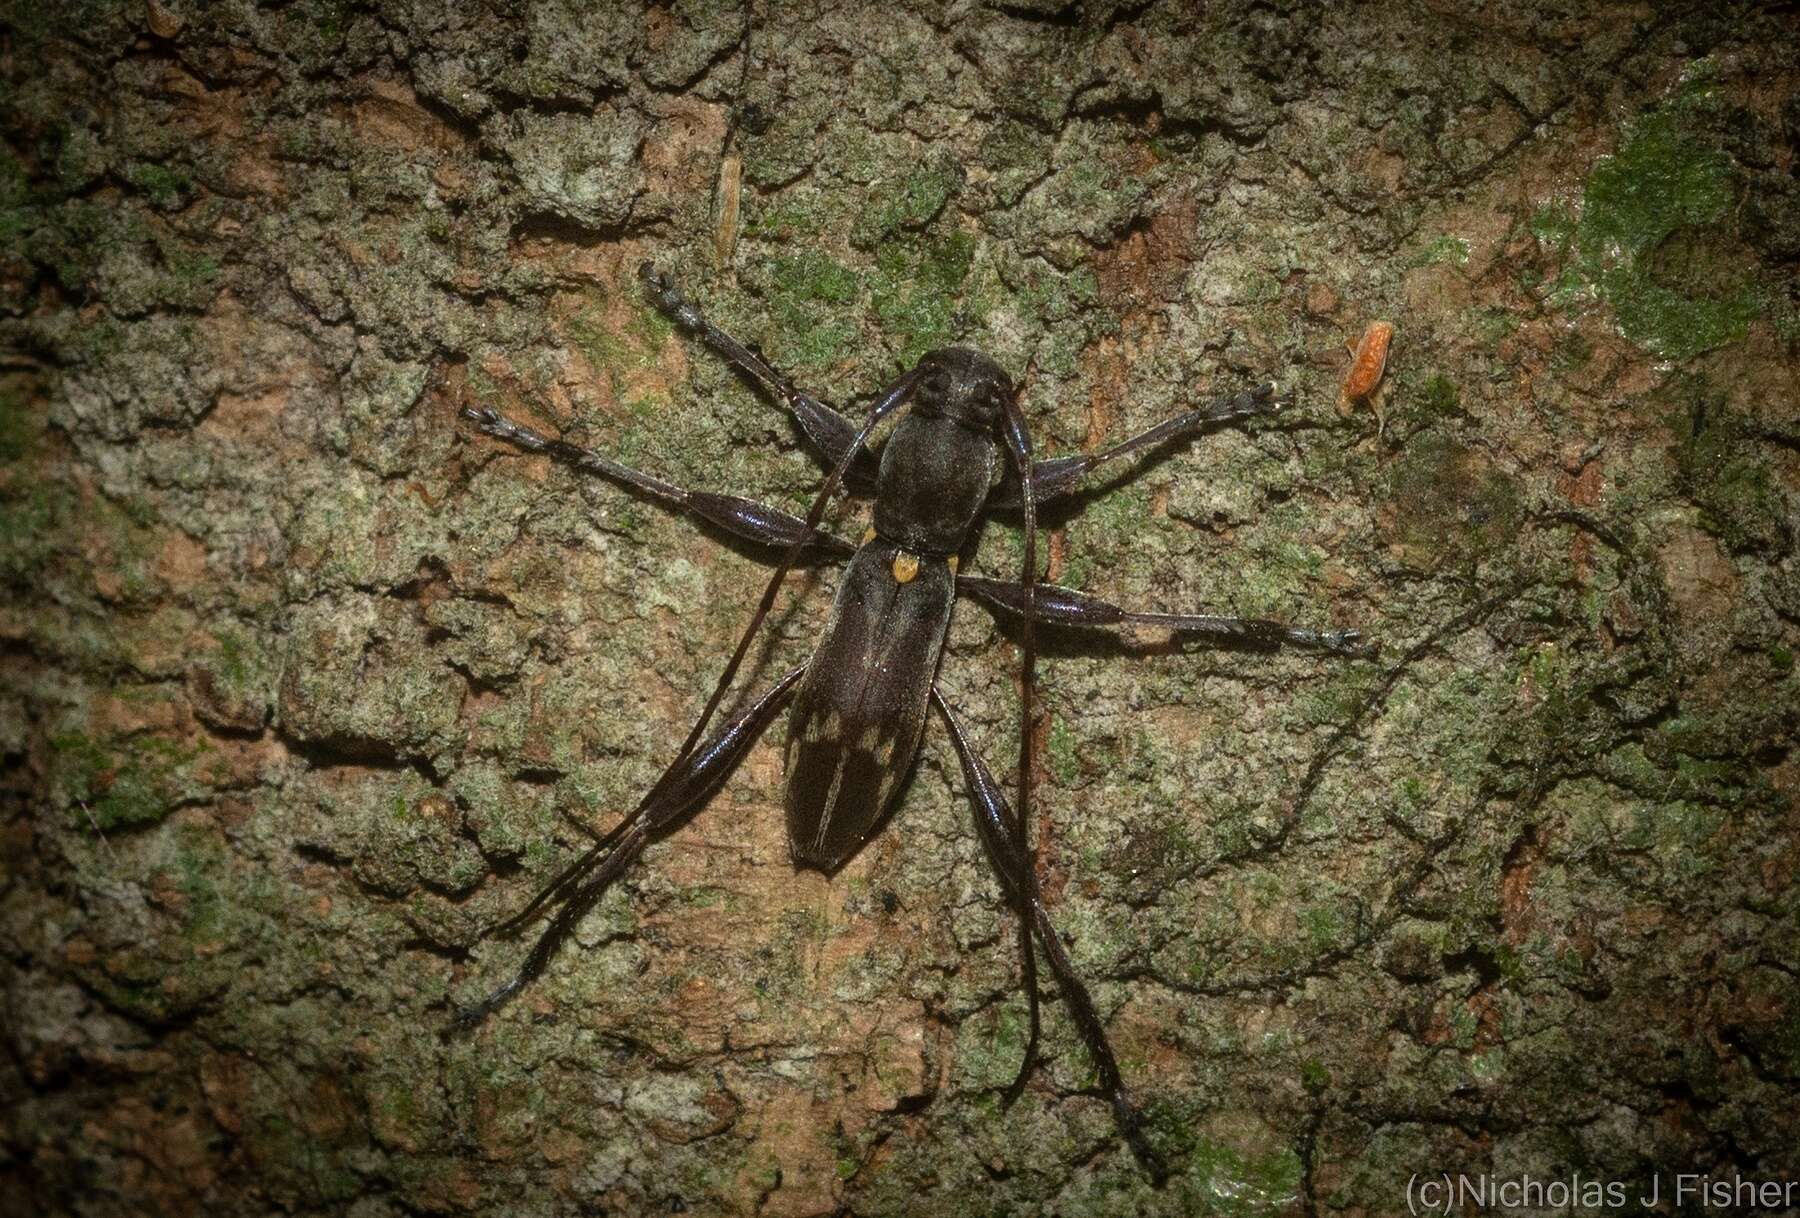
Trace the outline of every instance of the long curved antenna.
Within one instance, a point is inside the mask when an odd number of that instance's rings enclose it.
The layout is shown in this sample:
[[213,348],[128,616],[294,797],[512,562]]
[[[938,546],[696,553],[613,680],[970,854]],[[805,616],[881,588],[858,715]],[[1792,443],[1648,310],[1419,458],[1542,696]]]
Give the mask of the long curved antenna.
[[1025,861],[1021,880],[1020,939],[1023,979],[1027,990],[1030,1024],[1026,1050],[1019,1073],[1006,1093],[1010,1104],[1022,1092],[1037,1055],[1041,1023],[1036,982],[1036,957],[1032,948],[1031,911],[1037,898],[1035,857],[1030,838],[1029,812],[1033,756],[1033,709],[1035,678],[1036,527],[1036,498],[1032,475],[1033,459],[1032,440],[1015,392],[1005,403],[1003,427],[1005,441],[1019,476],[1024,532],[1024,556],[1020,581],[1025,609],[1021,641],[1021,695],[1018,785],[1018,809],[1013,834],[1017,850]]
[[679,756],[686,757],[694,748],[730,686],[754,638],[771,609],[779,589],[801,552],[813,539],[827,503],[841,484],[849,466],[880,422],[906,399],[918,379],[919,371],[915,368],[902,376],[885,391],[872,409],[868,419],[841,457],[808,511],[802,531],[788,548],[766,585],[753,618],[743,633],[730,661],[718,680],[705,708],[684,742]]
[[509,936],[531,922],[540,910],[561,900],[568,888],[591,871],[601,857],[611,850],[642,814],[647,800],[641,802],[632,812],[601,837],[547,886],[538,892],[525,907],[503,920],[493,924],[481,932],[480,938],[485,939],[498,936]]
[[712,797],[789,698],[806,669],[803,665],[788,672],[759,700],[732,718],[703,747],[676,758],[630,814],[536,897],[525,909],[499,926],[517,930],[547,904],[562,903],[514,976],[482,999],[457,1011],[453,1025],[467,1029],[477,1024],[537,978],[584,917],[657,835],[668,832]]

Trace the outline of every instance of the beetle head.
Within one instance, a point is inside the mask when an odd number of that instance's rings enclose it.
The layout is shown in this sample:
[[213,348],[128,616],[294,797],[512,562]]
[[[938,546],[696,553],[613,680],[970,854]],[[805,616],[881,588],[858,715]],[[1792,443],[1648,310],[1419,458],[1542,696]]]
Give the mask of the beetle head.
[[970,430],[989,435],[996,433],[1007,402],[1015,394],[1012,382],[999,365],[982,353],[971,348],[952,347],[939,349],[926,354],[918,365],[919,378],[912,398],[914,411],[924,416],[946,418]]

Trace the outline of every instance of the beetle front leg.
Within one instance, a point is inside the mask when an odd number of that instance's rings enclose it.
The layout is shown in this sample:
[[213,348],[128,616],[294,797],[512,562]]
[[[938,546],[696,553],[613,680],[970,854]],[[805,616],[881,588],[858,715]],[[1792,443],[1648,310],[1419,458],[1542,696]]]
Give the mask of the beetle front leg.
[[783,550],[805,539],[805,552],[812,557],[841,557],[854,552],[854,545],[834,535],[815,530],[807,537],[804,520],[778,508],[740,496],[689,490],[622,464],[598,452],[545,435],[488,407],[465,407],[462,413],[488,435],[529,451],[544,453],[579,470],[613,480],[680,509],[745,540]]
[[[639,268],[639,276],[660,309],[681,327],[700,338],[733,365],[782,401],[828,468],[834,467],[855,442],[859,426],[842,414],[808,394],[794,387],[758,354],[706,319],[701,310],[682,295],[671,279],[646,261]],[[845,484],[857,493],[871,493],[878,478],[878,459],[865,447],[860,447],[845,474]]]
[[[1075,492],[1089,474],[1112,461],[1188,437],[1213,426],[1277,412],[1281,408],[1272,383],[1220,397],[1205,405],[1166,420],[1097,453],[1047,459],[1033,464],[1032,485],[1039,507]],[[989,497],[990,507],[1011,508],[1019,506],[1019,483],[1015,477],[1004,478]]]
[[490,929],[489,933],[509,934],[525,926],[545,907],[561,905],[513,978],[476,1003],[457,1010],[455,1024],[465,1027],[475,1026],[538,977],[581,921],[616,879],[635,862],[652,839],[674,828],[716,792],[789,698],[805,669],[804,665],[786,674],[757,702],[727,722],[707,742],[678,758],[662,775],[630,815],[534,897],[523,910]]
[[[1363,642],[1360,630],[1319,631],[1289,626],[1275,620],[1232,616],[1129,611],[1088,594],[1056,585],[1038,584],[1035,590],[1034,621],[1048,625],[1093,629],[1133,624],[1164,628],[1220,646],[1242,646],[1270,649],[1283,646],[1296,646],[1348,657],[1366,657],[1374,654],[1378,645]],[[958,591],[1011,615],[1022,616],[1028,609],[1019,584],[971,576],[958,576]]]
[[975,751],[946,700],[934,684],[931,697],[949,729],[950,738],[961,763],[984,849],[1010,903],[1024,911],[1095,1065],[1101,1089],[1110,1100],[1119,1129],[1159,1186],[1167,1179],[1167,1168],[1143,1135],[1141,1115],[1124,1082],[1100,1016],[1086,988],[1075,971],[1046,907],[1038,894],[1032,872],[1033,862],[1016,827],[1010,806],[983,759]]

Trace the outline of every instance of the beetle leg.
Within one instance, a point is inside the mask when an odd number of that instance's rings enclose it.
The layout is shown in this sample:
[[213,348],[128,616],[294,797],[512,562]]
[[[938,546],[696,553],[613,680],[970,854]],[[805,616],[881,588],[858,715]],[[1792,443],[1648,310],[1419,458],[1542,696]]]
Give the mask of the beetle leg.
[[1100,1016],[1070,960],[1031,875],[1033,863],[1017,835],[1014,818],[1004,794],[985,763],[971,745],[948,703],[934,684],[932,698],[949,729],[950,738],[960,760],[984,849],[1010,903],[1026,912],[1046,960],[1094,1062],[1101,1086],[1111,1103],[1119,1129],[1159,1185],[1167,1178],[1167,1169],[1143,1135],[1140,1114],[1125,1085]]
[[580,471],[597,474],[683,510],[735,536],[782,550],[806,538],[805,551],[810,557],[843,556],[854,552],[855,546],[842,538],[815,530],[808,539],[803,520],[783,510],[745,497],[689,490],[624,465],[595,450],[583,448],[539,432],[488,407],[465,407],[463,413],[486,434],[532,452],[544,453]]
[[[1214,645],[1271,649],[1285,645],[1309,648],[1343,656],[1366,657],[1374,654],[1379,645],[1363,642],[1360,630],[1320,631],[1294,627],[1268,619],[1216,615],[1132,612],[1080,591],[1055,585],[1039,584],[1035,590],[1034,618],[1040,623],[1063,627],[1102,628],[1126,624],[1149,625],[1200,638]],[[1028,609],[1018,584],[959,574],[958,591],[1014,616],[1022,616]]]
[[713,795],[787,701],[806,666],[788,672],[760,700],[725,723],[706,743],[682,755],[666,770],[632,813],[538,894],[521,911],[490,929],[489,933],[510,933],[521,928],[546,906],[561,906],[513,978],[479,1001],[456,1011],[457,1025],[474,1026],[538,977],[578,924],[611,885],[638,858],[649,841],[671,830]]
[[[856,440],[858,425],[835,409],[791,385],[758,354],[707,320],[701,310],[682,295],[670,278],[647,261],[639,266],[639,276],[658,307],[681,327],[700,338],[735,367],[782,401],[828,468],[836,465]],[[860,447],[846,472],[845,484],[856,493],[872,493],[878,477],[878,459],[865,447]]]
[[[1039,507],[1076,491],[1083,479],[1094,470],[1117,459],[1187,437],[1213,426],[1271,413],[1281,408],[1271,383],[1217,399],[1205,405],[1166,420],[1097,453],[1048,459],[1033,464],[1032,483]],[[1018,478],[1008,475],[994,490],[989,498],[989,507],[1014,508],[1020,504]]]

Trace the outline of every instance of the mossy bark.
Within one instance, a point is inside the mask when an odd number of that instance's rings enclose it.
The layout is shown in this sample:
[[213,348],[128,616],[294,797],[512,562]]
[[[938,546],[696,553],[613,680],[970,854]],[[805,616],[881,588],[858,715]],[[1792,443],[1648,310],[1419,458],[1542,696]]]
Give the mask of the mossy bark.
[[[54,1213],[1397,1213],[1412,1174],[1621,1181],[1800,1174],[1800,760],[1800,652],[1797,81],[1794,16],[1712,5],[1380,5],[1235,4],[451,5],[148,2],[10,6],[0,50],[0,461],[5,1119],[0,1192]],[[1129,606],[1234,612],[1367,632],[1381,654],[1355,661],[1041,635],[1040,878],[1176,1178],[1159,1192],[1119,1140],[1066,1012],[1047,1001],[1044,1063],[1017,1104],[1002,1106],[1026,1033],[1011,927],[974,836],[955,758],[934,730],[892,827],[832,880],[791,869],[781,827],[779,728],[708,808],[610,893],[543,979],[471,1037],[442,1037],[450,1009],[507,976],[526,945],[480,938],[637,800],[696,715],[766,576],[763,557],[632,495],[475,435],[459,410],[487,404],[682,484],[804,506],[820,473],[782,412],[655,314],[633,279],[648,258],[810,388],[852,406],[931,346],[972,343],[1020,374],[1043,451],[1094,449],[1224,390],[1273,378],[1293,400],[1280,419],[1179,444],[1047,518],[1049,576]],[[941,677],[998,768],[1015,749],[1017,632],[963,605]],[[743,682],[758,689],[808,653],[836,580],[829,567],[796,578]],[[1397,326],[1382,398],[1334,409],[1347,343],[1378,317]],[[990,525],[969,568],[1013,573],[1018,533]]]

